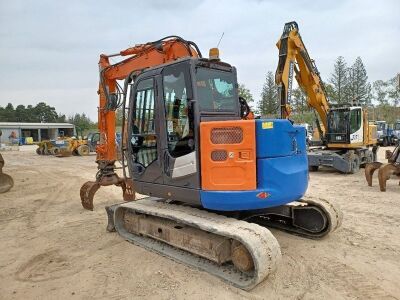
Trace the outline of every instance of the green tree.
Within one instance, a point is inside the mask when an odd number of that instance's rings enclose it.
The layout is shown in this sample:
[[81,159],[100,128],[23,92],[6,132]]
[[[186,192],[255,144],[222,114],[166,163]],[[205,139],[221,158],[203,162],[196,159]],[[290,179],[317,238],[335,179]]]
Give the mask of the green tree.
[[10,103],[8,103],[7,106],[2,109],[0,118],[6,122],[13,122],[15,118],[15,111],[13,105]]
[[371,104],[371,86],[368,80],[367,72],[363,63],[360,57],[357,57],[356,61],[348,71],[349,81],[348,88],[346,88],[346,93],[349,101],[357,105],[362,105],[366,106]]
[[245,99],[249,104],[255,101],[254,100],[254,99],[249,89],[248,90],[244,84],[239,84],[238,88],[238,92],[239,96]]
[[392,104],[396,107],[400,104],[400,75],[398,75],[387,81],[388,91],[387,89],[388,95],[388,97]]
[[[334,94],[335,93],[334,90],[333,85],[329,83],[324,83],[324,86],[327,98],[330,103],[335,101],[330,100],[333,99],[335,97]],[[346,102],[345,100],[344,102]]]
[[85,115],[85,113],[79,114],[80,113],[76,113],[75,115],[69,117],[68,121],[73,124],[74,124],[78,135],[83,136],[85,131],[86,131],[93,127],[94,124],[93,123],[90,119],[90,118]]
[[63,114],[59,113],[57,118],[57,122],[62,123],[68,122],[67,121],[67,119],[65,114]]
[[277,88],[275,84],[274,74],[270,71],[268,71],[266,76],[265,83],[264,83],[258,108],[259,112],[262,116],[276,116],[278,113],[279,108]]
[[387,82],[385,82],[382,80],[378,80],[373,83],[373,99],[380,105],[386,105],[389,103],[388,99]]
[[329,95],[330,100],[334,103],[343,103],[348,102],[347,93],[346,89],[348,88],[349,84],[348,68],[346,63],[344,57],[340,56],[336,60],[334,66],[334,71],[331,75],[329,82],[332,86],[331,96]]
[[58,117],[58,115],[54,107],[52,107],[43,102],[39,102],[33,109],[33,115],[35,116],[36,122],[56,122]]
[[44,102],[40,102],[35,106],[29,105],[25,107],[24,105],[19,105],[14,109],[13,105],[10,103],[4,108],[0,106],[0,120],[7,122],[66,122],[66,116],[63,114],[58,114],[54,107],[48,105]]
[[24,105],[18,105],[15,109],[15,118],[14,118],[16,122],[27,122],[27,121],[29,118],[29,112],[25,107]]
[[294,113],[301,114],[308,110],[308,108],[307,97],[304,91],[299,87],[293,89],[292,96],[292,102],[291,106]]
[[238,89],[238,93],[239,97],[240,97],[244,98],[252,110],[254,111],[254,106],[253,108],[254,100],[253,96],[248,88],[243,84],[239,84]]

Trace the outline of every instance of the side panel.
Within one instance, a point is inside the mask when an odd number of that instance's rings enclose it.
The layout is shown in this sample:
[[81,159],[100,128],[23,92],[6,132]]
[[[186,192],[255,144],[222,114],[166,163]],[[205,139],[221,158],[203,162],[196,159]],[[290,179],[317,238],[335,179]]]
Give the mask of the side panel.
[[202,190],[212,190],[216,191],[221,190],[252,190],[256,189],[256,156],[255,133],[255,124],[254,120],[237,120],[233,121],[222,121],[204,122],[200,123],[201,169],[201,182]]
[[257,158],[268,158],[288,156],[299,154],[305,148],[305,140],[306,142],[304,126],[292,125],[287,119],[256,119],[256,124]]

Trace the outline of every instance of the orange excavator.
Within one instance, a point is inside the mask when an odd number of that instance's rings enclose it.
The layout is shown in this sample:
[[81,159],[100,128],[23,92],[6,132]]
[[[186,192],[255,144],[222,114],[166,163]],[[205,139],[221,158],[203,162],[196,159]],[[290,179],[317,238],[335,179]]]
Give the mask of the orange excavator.
[[[251,289],[275,270],[281,257],[279,244],[268,228],[272,227],[304,237],[316,239],[324,237],[341,225],[341,212],[337,206],[324,199],[304,197],[308,184],[308,168],[304,129],[285,119],[254,119],[246,100],[239,97],[236,68],[219,59],[218,49],[211,48],[209,58],[203,58],[196,44],[176,36],[170,36],[163,39],[129,48],[117,54],[100,56],[99,117],[100,142],[96,149],[98,169],[96,180],[85,183],[81,189],[81,201],[84,208],[93,210],[93,196],[101,186],[112,185],[121,186],[126,202],[107,206],[108,231],[117,231],[124,239],[174,260],[210,273],[242,289]],[[116,166],[117,156],[115,144],[115,111],[119,108],[128,113],[127,122],[123,113],[122,125],[121,160],[123,176],[118,175]],[[115,56],[128,56],[124,60],[111,65],[109,59]],[[136,191],[148,198],[134,201]],[[125,81],[121,87],[117,80]]]

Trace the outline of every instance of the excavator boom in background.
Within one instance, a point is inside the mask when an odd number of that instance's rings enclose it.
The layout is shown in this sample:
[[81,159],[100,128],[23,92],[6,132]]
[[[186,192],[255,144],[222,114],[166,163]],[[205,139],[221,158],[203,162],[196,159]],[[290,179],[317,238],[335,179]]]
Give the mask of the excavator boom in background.
[[[267,227],[272,227],[308,238],[322,238],[341,225],[341,212],[337,206],[323,199],[304,197],[308,184],[308,168],[304,128],[284,119],[254,119],[245,99],[238,96],[238,85],[235,67],[219,59],[218,48],[211,49],[209,58],[203,58],[197,45],[174,35],[154,42],[136,46],[114,55],[100,55],[100,90],[99,122],[100,140],[97,149],[98,174],[95,181],[85,183],[81,189],[81,200],[84,208],[92,210],[94,194],[101,185],[117,184],[122,187],[125,200],[133,200],[135,192],[148,196],[147,198],[106,207],[109,231],[117,231],[124,239],[182,263],[204,270],[242,289],[251,289],[275,270],[281,256],[279,244]],[[121,154],[123,177],[116,174],[115,111],[118,107],[127,112],[127,121],[123,120]],[[110,66],[109,56],[130,55],[127,59]],[[116,80],[125,80],[120,88]]]
[[376,136],[376,126],[369,123],[366,109],[351,104],[334,106],[329,103],[325,87],[315,63],[311,58],[300,35],[298,26],[296,22],[285,23],[283,34],[277,44],[279,51],[279,61],[275,77],[276,84],[278,85],[282,118],[289,118],[291,111],[290,105],[292,96],[293,75],[301,88],[306,93],[308,104],[317,114],[316,122],[324,147],[309,150],[308,157],[310,170],[316,171],[321,166],[332,167],[344,173],[356,173],[361,166],[376,160],[377,143]]

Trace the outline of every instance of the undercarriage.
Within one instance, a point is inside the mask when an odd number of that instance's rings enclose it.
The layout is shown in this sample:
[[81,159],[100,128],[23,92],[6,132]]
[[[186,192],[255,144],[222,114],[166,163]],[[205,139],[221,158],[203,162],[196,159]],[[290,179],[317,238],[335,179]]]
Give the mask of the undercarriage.
[[340,209],[325,200],[307,198],[286,205],[268,209],[230,214],[210,212],[205,210],[179,204],[173,204],[159,198],[151,197],[136,201],[105,207],[108,215],[108,231],[116,231],[126,240],[179,262],[208,272],[242,289],[249,290],[265,279],[276,270],[281,258],[281,253],[279,244],[268,228],[271,227],[308,238],[321,238],[338,228],[341,224],[342,216]]

